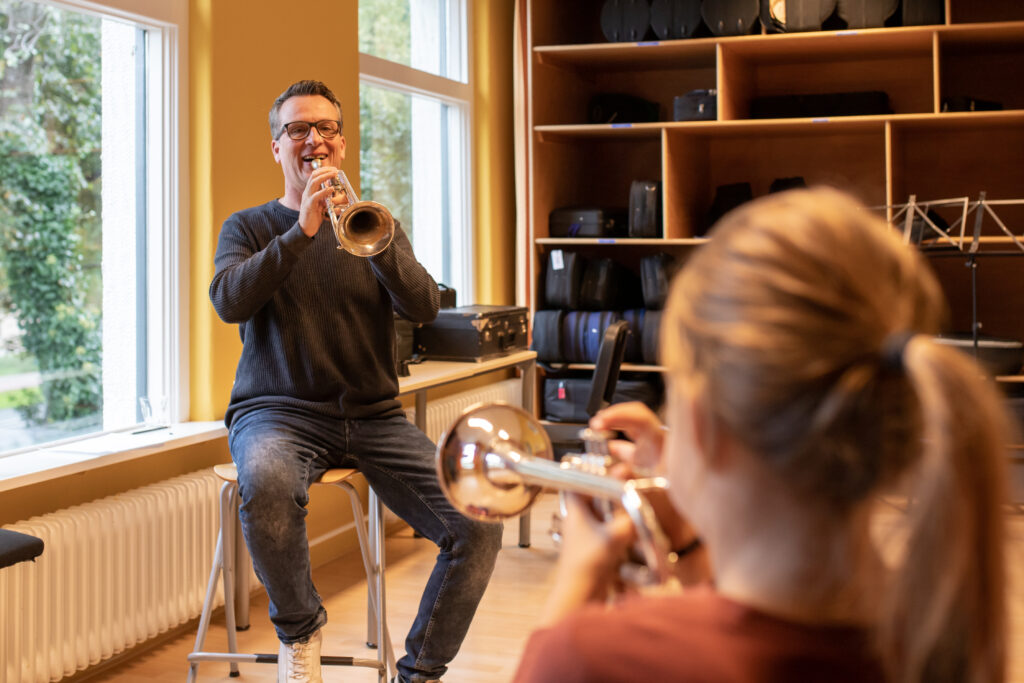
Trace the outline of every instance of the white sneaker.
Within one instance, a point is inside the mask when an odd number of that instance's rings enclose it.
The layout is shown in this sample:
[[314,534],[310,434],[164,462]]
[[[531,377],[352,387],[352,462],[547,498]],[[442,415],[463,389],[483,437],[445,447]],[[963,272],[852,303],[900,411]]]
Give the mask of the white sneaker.
[[278,665],[278,683],[323,683],[321,672],[320,657],[322,637],[322,632],[319,630],[311,636],[307,642],[298,642],[290,644],[281,643],[279,648]]

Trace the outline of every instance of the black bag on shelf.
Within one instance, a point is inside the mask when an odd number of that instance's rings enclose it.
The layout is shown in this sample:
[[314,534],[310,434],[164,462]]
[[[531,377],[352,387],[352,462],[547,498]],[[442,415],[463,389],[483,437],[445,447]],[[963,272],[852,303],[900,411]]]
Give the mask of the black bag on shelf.
[[[546,377],[543,383],[543,404],[542,413],[543,419],[554,422],[573,423],[583,424],[588,422],[587,405],[591,390],[592,378],[588,375],[567,377]],[[622,376],[618,379],[610,404],[639,401],[655,411],[659,409],[663,398],[663,385],[657,373],[631,373],[630,380]]]
[[662,185],[660,181],[652,180],[636,180],[631,183],[630,191],[628,235],[632,237],[647,238],[658,238],[662,236]]
[[620,309],[639,305],[643,297],[639,280],[635,274],[625,266],[610,258],[590,259],[583,270],[578,299],[578,308],[582,310],[601,310]]
[[757,24],[760,7],[760,0],[703,0],[701,10],[704,22],[715,36],[727,36],[746,35],[752,33]]
[[879,28],[884,26],[887,19],[895,13],[900,0],[837,0],[837,13],[846,23],[848,28],[852,29],[871,28]]
[[836,9],[837,0],[783,0],[784,13],[777,14],[773,9],[779,6],[779,0],[760,0],[760,11],[761,21],[769,33],[817,31],[821,29],[824,22]]
[[680,121],[716,120],[717,116],[717,89],[697,89],[675,97],[673,101],[673,120]]
[[501,355],[513,351],[526,349],[528,337],[527,333],[528,311],[525,307],[509,306],[473,305],[445,309],[441,309],[433,322],[423,325],[416,331],[416,348],[420,355],[426,359],[472,361]]
[[751,105],[751,118],[759,119],[821,117],[831,117],[861,115],[882,115],[892,113],[887,93],[880,91],[865,91],[817,94],[761,96],[753,98]]
[[534,319],[532,343],[532,350],[537,351],[537,360],[542,362],[557,363],[563,362],[565,358],[562,331],[565,314],[562,310],[540,310],[535,312]]
[[902,22],[903,26],[920,25],[945,24],[944,0],[902,0]]
[[650,7],[650,19],[651,27],[657,36],[663,40],[688,38],[693,36],[698,29],[702,21],[700,0],[652,0]]
[[644,323],[642,335],[642,362],[651,365],[657,365],[659,361],[658,353],[659,341],[659,333],[662,311],[658,310],[648,310],[644,318]]
[[712,204],[705,219],[705,223],[696,236],[704,236],[725,213],[752,199],[753,195],[751,185],[745,182],[717,186]]
[[790,189],[803,188],[807,187],[805,179],[801,176],[794,176],[790,177],[781,177],[773,180],[769,188],[769,193],[774,193],[784,191]]
[[606,39],[611,42],[632,42],[644,40],[647,36],[650,26],[650,11],[649,0],[605,0],[601,8],[600,17],[600,24],[602,32]]
[[605,329],[612,323],[622,319],[622,313],[617,311],[570,311],[565,313],[562,322],[562,348],[564,353],[563,360],[570,363],[592,363],[596,361]]
[[623,356],[623,362],[636,363],[642,363],[642,336],[646,310],[642,308],[625,309],[622,313],[622,318],[626,320],[629,326],[630,332],[625,341],[625,350]]
[[620,208],[578,207],[564,207],[554,209],[549,216],[549,237],[588,237],[592,238],[609,237],[622,237],[627,235],[627,211]]
[[655,122],[659,120],[660,110],[658,103],[649,101],[640,97],[621,93],[604,93],[593,96],[588,103],[587,114],[587,123],[594,124],[632,123]]
[[585,259],[575,252],[558,249],[553,249],[548,255],[545,277],[544,300],[546,308],[557,309],[576,309],[580,307],[579,302],[580,289],[585,266]]
[[670,282],[678,267],[675,259],[667,253],[660,252],[655,254],[651,254],[643,257],[640,262],[641,282],[644,304],[646,309],[663,309],[668,294]]

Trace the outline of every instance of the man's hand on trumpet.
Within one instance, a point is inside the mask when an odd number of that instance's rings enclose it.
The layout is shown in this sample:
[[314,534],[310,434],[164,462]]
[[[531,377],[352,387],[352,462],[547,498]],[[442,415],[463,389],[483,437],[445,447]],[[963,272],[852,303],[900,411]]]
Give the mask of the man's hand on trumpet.
[[299,223],[302,230],[307,236],[312,237],[316,235],[324,218],[328,216],[328,206],[337,208],[347,205],[349,201],[344,191],[336,191],[331,182],[337,178],[338,168],[330,165],[322,165],[311,171],[302,195],[299,212]]

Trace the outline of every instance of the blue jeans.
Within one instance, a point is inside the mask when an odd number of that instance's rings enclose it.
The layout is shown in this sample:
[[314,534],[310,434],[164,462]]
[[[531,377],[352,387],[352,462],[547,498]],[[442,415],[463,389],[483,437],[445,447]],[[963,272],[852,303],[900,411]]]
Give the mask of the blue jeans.
[[242,528],[256,572],[268,592],[270,617],[282,643],[304,641],[326,623],[326,613],[312,580],[305,520],[309,487],[327,468],[357,466],[384,504],[420,534],[437,544],[440,551],[420,602],[418,613],[406,640],[406,654],[398,662],[399,671],[407,682],[440,678],[459,649],[492,573],[502,536],[502,525],[472,521],[454,509],[440,488],[434,462],[435,445],[403,416],[377,419],[340,420],[289,409],[255,409],[233,420],[229,435],[229,447],[238,471]]

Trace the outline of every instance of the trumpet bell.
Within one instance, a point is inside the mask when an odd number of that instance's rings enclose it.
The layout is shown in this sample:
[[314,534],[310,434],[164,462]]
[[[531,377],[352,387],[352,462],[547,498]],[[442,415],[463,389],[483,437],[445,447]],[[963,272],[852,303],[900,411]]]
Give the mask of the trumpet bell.
[[[345,173],[339,170],[336,177],[322,184],[323,188],[332,187],[334,196],[346,199],[344,203],[336,204],[328,197],[326,210],[340,249],[344,249],[355,256],[368,257],[381,253],[391,242],[394,236],[395,224],[392,214],[384,205],[373,201],[359,201]],[[322,166],[322,158],[312,159],[311,165],[314,170]]]
[[383,205],[375,201],[364,200],[355,203],[344,210],[339,220],[331,222],[340,247],[357,256],[368,257],[382,252],[391,243],[394,233],[394,220],[389,210]]
[[531,506],[543,487],[527,480],[516,471],[516,464],[538,459],[551,461],[553,457],[551,442],[542,425],[524,410],[507,404],[491,403],[468,408],[439,440],[436,463],[439,479],[443,490],[456,509],[468,517],[482,521],[494,521],[517,516]]

